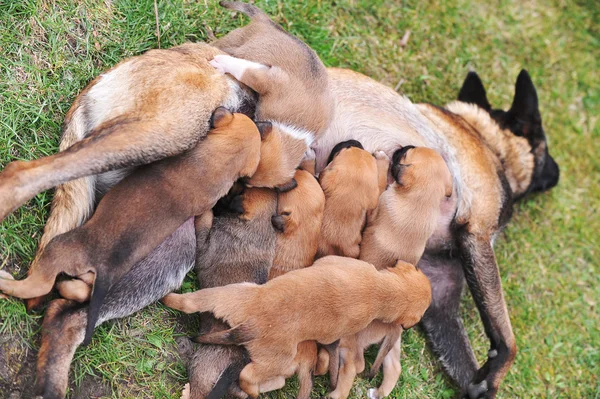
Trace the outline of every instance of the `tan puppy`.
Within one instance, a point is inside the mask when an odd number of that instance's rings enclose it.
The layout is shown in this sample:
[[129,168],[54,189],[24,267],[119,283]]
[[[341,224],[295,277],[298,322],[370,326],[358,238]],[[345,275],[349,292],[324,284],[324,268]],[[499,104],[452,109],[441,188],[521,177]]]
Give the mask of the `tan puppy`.
[[416,265],[423,254],[427,241],[436,229],[440,214],[441,204],[444,199],[452,195],[452,177],[445,162],[438,152],[429,148],[406,146],[394,153],[391,167],[394,183],[380,196],[378,208],[370,216],[362,238],[360,254],[360,259],[373,264],[379,269],[390,267],[399,259]]
[[[360,259],[373,264],[378,269],[384,269],[396,263],[398,259],[417,265],[423,253],[427,242],[437,226],[442,201],[452,194],[452,178],[444,160],[437,152],[428,148],[407,146],[394,152],[392,164],[392,176],[395,181],[380,197],[378,208],[370,215],[361,243]],[[374,321],[369,327],[355,335],[342,338],[340,343],[341,365],[336,390],[328,395],[333,399],[342,399],[348,397],[355,375],[365,370],[364,351],[368,346],[381,342],[381,347],[369,374],[372,378],[383,363],[384,369],[384,379],[379,388],[369,390],[369,398],[379,399],[390,394],[400,375],[400,336],[402,329],[397,326]]]
[[269,276],[269,280],[287,272],[307,267],[313,264],[317,250],[325,203],[325,197],[319,183],[309,172],[302,170],[297,170],[293,178],[297,181],[297,187],[290,191],[278,194],[278,214],[272,218],[275,228],[280,231],[278,235],[274,261]]
[[256,175],[250,179],[249,184],[267,186],[266,182],[286,182],[290,180],[307,151],[314,158],[314,154],[310,148],[312,141],[324,132],[332,119],[333,99],[329,91],[327,72],[316,53],[304,43],[288,33],[275,23],[261,10],[253,5],[240,2],[220,1],[222,6],[245,14],[251,18],[251,22],[243,28],[238,28],[212,44],[232,56],[218,55],[210,63],[221,72],[230,74],[259,94],[256,117],[260,120],[271,120],[274,125],[274,133],[264,146],[270,146],[268,151],[262,150],[263,156]]
[[[294,371],[298,344],[307,340],[314,340],[323,344],[330,344],[348,334],[355,334],[369,325],[375,319],[408,329],[420,321],[431,300],[431,290],[428,279],[412,265],[399,261],[395,267],[379,271],[368,263],[353,259],[331,256],[319,260],[311,267],[287,273],[261,285],[247,283],[203,290],[188,294],[170,294],[163,299],[166,305],[188,313],[208,311],[235,327],[230,330],[201,337],[204,343],[244,345],[249,352],[252,362],[243,369],[240,375],[240,387],[253,398],[258,396],[261,384],[283,374],[289,377]],[[337,290],[329,289],[333,283]]]
[[378,160],[369,153],[363,150],[361,143],[355,140],[350,140],[338,144],[334,147],[329,158],[328,165],[319,176],[319,181],[325,194],[326,201],[317,257],[322,257],[328,255],[338,255],[354,258],[358,258],[360,251],[361,234],[366,222],[367,212],[376,208],[380,193],[385,187],[388,172],[389,160],[383,153],[377,153]]
[[47,294],[52,288],[58,275],[62,273],[72,276],[79,276],[91,272],[95,273],[94,287],[89,309],[85,343],[89,343],[97,320],[100,307],[108,290],[126,274],[136,262],[142,259],[191,217],[202,214],[211,209],[220,197],[224,196],[237,178],[252,175],[258,166],[261,138],[258,129],[251,119],[241,114],[233,114],[221,106],[214,113],[212,119],[213,128],[202,142],[189,152],[142,167],[127,177],[104,196],[91,219],[83,226],[56,237],[50,242],[39,260],[39,266],[26,279],[19,281],[0,278],[0,291],[21,298],[32,298]]

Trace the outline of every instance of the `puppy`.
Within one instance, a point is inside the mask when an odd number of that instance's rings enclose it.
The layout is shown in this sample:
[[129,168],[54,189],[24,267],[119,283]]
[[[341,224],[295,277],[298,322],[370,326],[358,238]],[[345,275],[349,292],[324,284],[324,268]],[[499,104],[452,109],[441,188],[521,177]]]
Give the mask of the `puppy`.
[[[400,261],[393,267],[378,272],[373,265],[357,260],[332,256],[319,260],[311,267],[286,273],[262,285],[244,283],[203,290],[188,294],[169,294],[163,300],[167,306],[189,313],[209,311],[228,322],[232,329],[200,337],[200,341],[207,343],[245,345],[252,361],[240,373],[240,387],[254,399],[259,395],[261,385],[281,375],[290,376],[296,368],[294,361],[299,343],[311,339],[323,344],[331,344],[345,335],[357,333],[374,320],[378,320],[408,329],[420,321],[431,300],[431,288],[424,274],[411,265]],[[337,287],[331,291],[332,283]]]
[[[427,241],[435,230],[440,214],[440,203],[452,194],[452,178],[444,160],[437,152],[429,148],[406,146],[393,153],[392,175],[395,182],[380,196],[378,208],[368,217],[367,226],[363,234],[360,251],[360,259],[372,264],[378,269],[385,269],[396,263],[399,259],[416,265],[422,256]],[[340,343],[341,365],[336,390],[328,394],[331,399],[343,399],[348,397],[355,375],[365,370],[364,351],[368,346],[381,342],[381,346],[375,361],[368,376],[373,377],[381,365],[384,364],[384,379],[379,388],[369,390],[369,397],[373,399],[385,397],[391,393],[400,375],[400,336],[403,328],[378,321],[374,321],[369,327],[355,335],[342,338]]]
[[290,180],[307,152],[309,157],[314,158],[314,153],[310,148],[311,142],[325,132],[333,116],[333,98],[330,94],[326,69],[316,53],[303,42],[286,32],[269,18],[262,10],[253,5],[240,2],[220,1],[222,6],[242,13],[250,17],[251,22],[243,28],[238,28],[212,44],[229,55],[216,55],[211,63],[219,71],[230,74],[259,94],[256,116],[259,120],[273,121],[274,131],[263,144],[261,160],[256,175],[249,180],[250,185],[270,186],[282,184]]
[[377,159],[369,153],[363,150],[361,143],[355,140],[338,143],[333,149],[328,160],[328,166],[319,174],[319,181],[325,194],[325,207],[317,256],[336,255],[358,258],[360,251],[361,234],[366,222],[367,213],[377,207],[378,199],[381,191],[385,189],[389,165],[389,159],[381,152],[376,153]]
[[[196,273],[202,289],[244,282],[265,283],[274,259],[277,233],[271,220],[277,209],[277,195],[274,190],[262,188],[237,188],[238,195],[231,197],[227,204],[221,203],[216,213],[209,233],[203,233],[204,227],[197,229],[197,234],[200,239],[197,244]],[[244,395],[236,384],[240,372],[249,361],[248,353],[241,347],[206,345],[199,345],[189,365],[190,384],[189,389],[190,398],[221,397],[228,392],[237,396]],[[201,313],[201,334],[230,329],[228,325],[216,319],[209,313]]]
[[214,127],[198,146],[180,156],[166,159],[140,168],[127,177],[104,196],[91,219],[83,226],[56,237],[50,242],[39,260],[39,266],[23,281],[0,279],[0,291],[21,298],[32,298],[47,294],[52,289],[57,275],[63,273],[73,276],[79,276],[93,271],[95,275],[94,286],[88,316],[85,344],[89,343],[98,317],[100,307],[110,287],[127,273],[136,262],[142,259],[190,217],[203,214],[214,206],[218,199],[224,196],[237,178],[253,175],[258,165],[261,137],[258,129],[251,119],[241,114],[233,114],[221,106],[213,113],[212,122]]
[[278,206],[277,215],[272,218],[274,226],[280,233],[277,237],[275,257],[269,276],[269,280],[290,271],[307,267],[313,264],[317,250],[319,237],[325,205],[325,196],[317,180],[309,172],[302,170],[297,170],[294,176],[298,186],[289,192],[278,194]]
[[379,269],[390,267],[399,259],[416,265],[423,254],[427,241],[436,229],[440,214],[441,204],[444,199],[452,195],[452,177],[445,162],[439,153],[429,148],[406,146],[394,152],[391,170],[394,183],[381,195],[377,208],[370,216],[362,238],[360,253],[360,259],[373,264]]

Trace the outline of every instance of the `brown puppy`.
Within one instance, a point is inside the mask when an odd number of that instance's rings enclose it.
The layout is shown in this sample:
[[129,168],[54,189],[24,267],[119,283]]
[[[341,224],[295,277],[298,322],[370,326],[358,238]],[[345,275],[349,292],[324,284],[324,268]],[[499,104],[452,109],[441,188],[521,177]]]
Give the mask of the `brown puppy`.
[[280,232],[277,238],[275,257],[269,276],[270,280],[287,272],[307,267],[313,264],[317,250],[319,237],[325,205],[325,196],[317,180],[309,172],[302,170],[297,170],[294,176],[298,186],[290,191],[278,194],[278,206],[277,215],[273,217],[273,224]]
[[380,193],[385,187],[388,171],[389,161],[385,154],[378,152],[375,157],[362,149],[361,143],[355,140],[350,140],[345,142],[338,143],[333,149],[328,160],[328,165],[319,176],[319,181],[325,194],[326,201],[317,257],[322,257],[328,255],[338,255],[354,258],[358,258],[360,251],[361,234],[366,222],[367,213],[377,207],[378,200]]
[[393,156],[391,169],[394,182],[380,197],[378,207],[369,217],[362,239],[360,251],[360,259],[373,264],[379,269],[390,267],[399,259],[416,265],[422,256],[427,242],[437,227],[442,201],[453,194],[452,177],[445,162],[438,152],[429,148],[407,146],[396,151]]
[[[21,298],[32,298],[47,294],[52,288],[58,274],[63,273],[77,277],[92,271],[96,274],[88,318],[85,343],[89,342],[93,333],[100,307],[108,290],[138,261],[147,255],[189,218],[204,213],[212,208],[220,197],[224,196],[237,178],[252,175],[258,166],[261,137],[255,124],[247,117],[241,114],[233,114],[223,107],[216,109],[212,119],[214,128],[199,145],[187,153],[140,168],[117,185],[104,196],[91,219],[81,227],[54,238],[47,247],[39,261],[41,267],[37,268],[24,280],[20,281],[0,279],[0,291]],[[120,209],[121,213],[114,213],[115,209]]]
[[[367,226],[363,234],[360,253],[360,259],[373,264],[378,269],[384,269],[396,263],[398,259],[417,265],[423,253],[427,242],[437,226],[442,201],[452,194],[452,178],[444,160],[437,152],[428,148],[407,146],[394,152],[392,164],[392,176],[395,181],[380,197],[378,207],[368,218]],[[343,399],[348,396],[355,376],[364,370],[365,363],[363,353],[368,346],[381,342],[380,350],[369,374],[372,378],[382,364],[384,365],[384,380],[379,388],[369,390],[369,398],[379,399],[390,394],[400,375],[400,336],[402,329],[396,326],[374,321],[369,327],[355,335],[342,338],[340,344],[342,356],[340,362],[341,366],[336,390],[328,395],[333,399]]]
[[249,184],[267,186],[266,182],[289,181],[306,153],[314,158],[314,154],[310,148],[312,141],[324,132],[332,119],[333,99],[329,91],[327,73],[325,67],[315,52],[304,43],[286,32],[269,18],[263,11],[253,5],[240,2],[220,1],[222,6],[245,14],[251,18],[251,22],[242,28],[237,29],[212,44],[230,55],[217,55],[211,63],[215,68],[224,73],[228,73],[257,92],[259,96],[256,115],[259,120],[271,120],[274,125],[274,133],[263,145],[269,147],[268,151],[263,150],[257,174],[250,179]]
[[[376,320],[408,328],[419,322],[431,300],[431,290],[428,279],[412,265],[399,261],[395,267],[378,272],[374,266],[358,260],[332,256],[318,260],[312,267],[290,272],[271,280],[264,285],[246,283],[202,290],[188,294],[170,294],[163,299],[166,305],[188,313],[209,311],[235,327],[230,330],[202,337],[202,341],[208,343],[245,345],[252,361],[240,374],[240,387],[253,398],[258,396],[261,384],[283,374],[289,377],[294,371],[298,344],[307,340],[314,340],[323,344],[330,344],[348,334],[355,334]],[[330,290],[334,281],[337,290]]]

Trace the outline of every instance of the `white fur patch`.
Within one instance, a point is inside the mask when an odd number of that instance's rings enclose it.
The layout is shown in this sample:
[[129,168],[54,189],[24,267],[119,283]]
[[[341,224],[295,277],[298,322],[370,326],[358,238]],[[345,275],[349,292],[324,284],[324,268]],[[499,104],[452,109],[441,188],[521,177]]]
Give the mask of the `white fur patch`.
[[222,105],[226,108],[230,110],[238,110],[241,106],[244,95],[238,83],[232,79],[227,78],[227,82],[230,89],[230,91]]
[[234,57],[227,55],[216,55],[213,60],[209,62],[213,67],[222,73],[228,73],[235,77],[236,79],[241,81],[241,79],[245,72],[249,69],[263,69],[268,68],[267,66],[262,64]]
[[277,128],[282,132],[296,139],[300,140],[304,140],[306,144],[309,149],[314,139],[314,135],[311,131],[293,126],[288,125],[271,120],[270,122]]

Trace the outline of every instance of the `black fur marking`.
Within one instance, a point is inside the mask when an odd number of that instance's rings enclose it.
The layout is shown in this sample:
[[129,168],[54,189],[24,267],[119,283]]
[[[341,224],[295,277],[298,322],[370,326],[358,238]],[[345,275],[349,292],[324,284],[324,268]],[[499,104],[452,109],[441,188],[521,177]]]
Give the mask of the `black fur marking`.
[[262,285],[260,284],[265,284],[268,280],[268,270],[263,268],[261,268],[254,271],[254,276],[253,281],[257,284]]
[[100,312],[101,307],[111,286],[111,279],[98,267],[96,270],[96,275],[88,311],[85,337],[82,345],[87,346],[91,341]]
[[213,129],[215,128],[215,122],[217,122],[221,119],[231,114],[231,111],[224,107],[220,106],[221,107],[216,108],[212,115],[211,114],[210,123],[210,128]]
[[391,168],[391,172],[392,176],[397,183],[397,184],[402,185],[401,178],[405,168],[409,165],[401,164],[401,160],[404,158],[408,151],[415,148],[414,146],[410,145],[409,146],[405,146],[395,151],[392,158]]
[[499,216],[498,223],[498,227],[502,228],[509,222],[512,216],[513,212],[513,195],[512,190],[508,181],[506,177],[502,171],[498,171],[498,177],[501,183],[502,187],[502,204]]
[[327,164],[331,163],[335,157],[340,152],[344,149],[348,148],[355,147],[362,149],[364,149],[364,148],[360,142],[356,140],[346,140],[348,141],[341,142],[336,145],[332,150],[328,159]]
[[239,215],[244,214],[245,210],[244,211],[243,200],[243,195],[238,195],[232,199],[230,204],[229,205],[229,209],[232,213],[241,214]]
[[275,190],[280,193],[284,193],[290,191],[294,189],[298,186],[298,184],[295,178],[292,178],[290,181],[279,186],[275,187]]
[[462,102],[474,104],[489,112],[491,110],[491,106],[488,101],[485,89],[482,82],[477,73],[470,71],[467,75],[458,96],[458,100]]
[[239,379],[239,375],[247,363],[235,362],[228,365],[219,378],[211,391],[207,396],[206,399],[219,399],[225,396],[228,392],[229,387]]
[[266,121],[255,121],[255,125],[256,125],[259,131],[261,138],[262,141],[264,141],[272,131],[272,122]]

